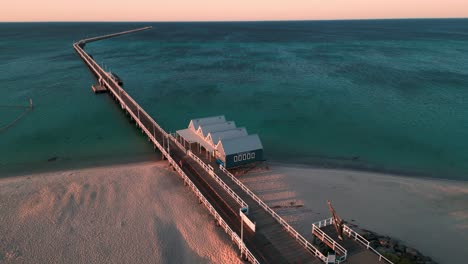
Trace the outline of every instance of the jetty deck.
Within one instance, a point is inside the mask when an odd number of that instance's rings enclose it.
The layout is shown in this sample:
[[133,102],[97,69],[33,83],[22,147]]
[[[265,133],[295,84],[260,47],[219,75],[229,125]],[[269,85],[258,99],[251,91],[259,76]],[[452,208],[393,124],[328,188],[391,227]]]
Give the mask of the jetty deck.
[[[149,140],[181,177],[184,183],[194,192],[198,199],[209,211],[213,216],[217,224],[221,226],[231,239],[239,248],[241,256],[252,263],[319,263],[327,261],[326,257],[282,218],[224,168],[205,163],[200,157],[187,150],[170,134],[160,127],[158,123],[150,116],[144,110],[114,79],[83,50],[86,43],[149,29],[150,27],[85,39],[74,43],[73,47],[103,87],[108,90],[110,94],[141,131],[147,135]],[[249,219],[255,223],[255,232],[242,219],[240,209],[247,209]]]
[[342,258],[345,263],[356,264],[360,264],[364,263],[368,264],[387,263],[393,263],[370,246],[370,242],[360,235],[355,231],[345,224],[343,227],[343,233],[342,240],[338,240],[338,233],[333,223],[333,218],[329,218],[312,224],[312,233],[314,236],[336,252],[338,259]]
[[92,89],[94,93],[104,93],[108,91],[106,87],[101,85],[95,84],[96,85],[92,85]]

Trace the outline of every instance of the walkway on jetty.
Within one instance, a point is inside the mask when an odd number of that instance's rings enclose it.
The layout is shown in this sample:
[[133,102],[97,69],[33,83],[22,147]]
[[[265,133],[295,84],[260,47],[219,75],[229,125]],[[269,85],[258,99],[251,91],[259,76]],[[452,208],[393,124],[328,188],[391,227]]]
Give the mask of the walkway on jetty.
[[[106,88],[116,101],[148,138],[155,148],[159,149],[164,157],[181,177],[186,185],[193,191],[201,203],[205,205],[216,221],[238,246],[243,257],[253,263],[321,263],[327,261],[326,257],[267,205],[230,173],[222,167],[218,167],[207,164],[198,156],[183,147],[174,137],[159,126],[157,122],[146,113],[122,87],[111,78],[110,74],[102,69],[83,49],[86,43],[149,29],[150,27],[81,40],[73,44],[75,50],[96,77],[100,85]],[[255,231],[251,230],[245,222],[241,222],[241,209],[246,211],[247,217],[256,223]]]

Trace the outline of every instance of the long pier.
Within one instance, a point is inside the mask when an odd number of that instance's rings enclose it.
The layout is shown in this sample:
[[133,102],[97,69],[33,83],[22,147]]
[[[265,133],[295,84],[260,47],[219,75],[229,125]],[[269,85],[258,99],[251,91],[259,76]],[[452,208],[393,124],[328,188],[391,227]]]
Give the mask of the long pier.
[[109,34],[101,36],[93,37],[81,40],[74,44],[80,45],[81,48],[83,48],[85,44],[92,42],[110,38],[116,37],[129,34],[147,30],[152,29],[152,28],[153,27],[150,26],[146,27],[130,30],[125,31],[116,33]]
[[324,255],[265,203],[223,167],[219,167],[204,160],[203,155],[198,155],[186,149],[176,140],[174,136],[166,132],[113,78],[84,51],[85,45],[90,42],[150,29],[151,27],[138,29],[81,40],[73,44],[74,49],[95,76],[101,88],[107,90],[124,111],[146,135],[155,148],[159,150],[182,179],[185,185],[193,191],[200,203],[204,205],[215,219],[217,225],[221,226],[231,239],[238,247],[242,257],[252,263],[328,263],[328,258]]

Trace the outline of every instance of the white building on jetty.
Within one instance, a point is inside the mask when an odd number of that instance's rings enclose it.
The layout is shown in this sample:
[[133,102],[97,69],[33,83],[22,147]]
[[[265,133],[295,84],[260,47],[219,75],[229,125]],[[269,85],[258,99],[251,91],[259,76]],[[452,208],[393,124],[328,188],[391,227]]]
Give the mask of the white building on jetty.
[[208,156],[217,158],[217,162],[228,168],[236,167],[250,163],[263,160],[263,147],[258,134],[248,135],[246,128],[242,127],[238,128],[234,121],[226,121],[225,116],[215,116],[206,118],[192,119],[189,124],[188,128],[177,131],[177,135],[180,141],[191,150],[195,150],[201,153],[206,153]]

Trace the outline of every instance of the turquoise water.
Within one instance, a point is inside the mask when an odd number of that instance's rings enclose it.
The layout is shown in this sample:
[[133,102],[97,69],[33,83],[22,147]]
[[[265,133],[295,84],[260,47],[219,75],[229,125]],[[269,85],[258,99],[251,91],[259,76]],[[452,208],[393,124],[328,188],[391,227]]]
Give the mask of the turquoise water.
[[[124,79],[124,88],[169,132],[187,126],[189,118],[223,114],[262,138],[267,160],[299,164],[396,172],[452,179],[468,179],[468,106],[465,102],[468,94],[468,20],[454,20],[311,21],[307,22],[209,23],[150,23],[154,30],[89,44],[86,48],[94,58]],[[7,131],[0,133],[0,165],[3,171],[15,172],[30,168],[109,161],[113,162],[155,158],[153,150],[138,130],[131,126],[125,116],[107,95],[93,95],[89,88],[93,81],[91,74],[74,53],[70,43],[76,39],[138,27],[143,24],[131,23],[58,23],[54,24],[0,24],[0,105],[28,105],[30,96],[35,101],[35,110]],[[15,113],[0,108],[0,125],[15,117]]]

